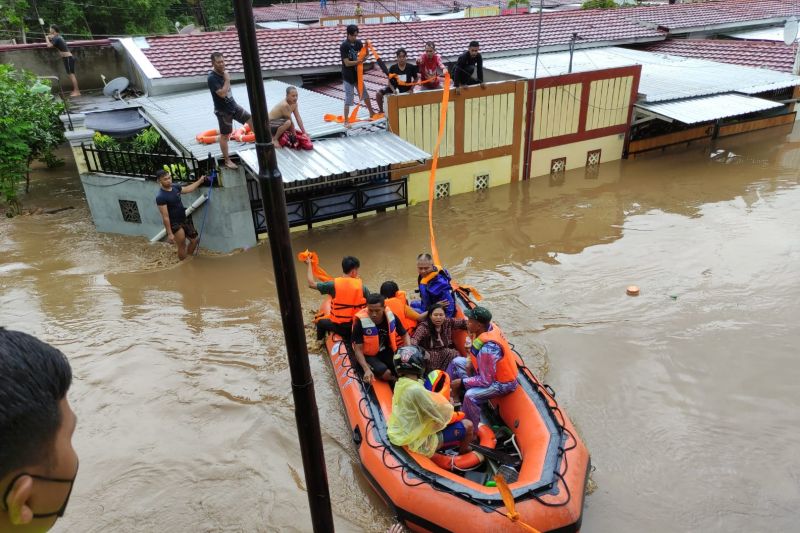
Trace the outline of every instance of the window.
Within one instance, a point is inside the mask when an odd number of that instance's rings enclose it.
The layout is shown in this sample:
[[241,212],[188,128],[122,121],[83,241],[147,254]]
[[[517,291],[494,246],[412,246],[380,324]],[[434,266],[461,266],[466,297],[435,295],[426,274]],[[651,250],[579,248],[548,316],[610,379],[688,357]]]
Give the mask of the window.
[[119,203],[123,220],[127,222],[137,223],[141,223],[141,219],[140,215],[136,201],[126,200],[119,199]]
[[599,175],[599,167],[601,159],[601,151],[602,150],[598,149],[587,152],[586,166],[585,171],[585,179],[597,179]]
[[551,175],[558,174],[563,174],[566,170],[566,157],[561,157],[563,158],[559,158],[551,160],[550,171]]
[[434,194],[434,198],[436,199],[448,197],[450,196],[450,182],[440,182],[435,184]]
[[483,174],[475,176],[474,184],[474,190],[478,191],[479,190],[487,189],[489,186],[489,174]]

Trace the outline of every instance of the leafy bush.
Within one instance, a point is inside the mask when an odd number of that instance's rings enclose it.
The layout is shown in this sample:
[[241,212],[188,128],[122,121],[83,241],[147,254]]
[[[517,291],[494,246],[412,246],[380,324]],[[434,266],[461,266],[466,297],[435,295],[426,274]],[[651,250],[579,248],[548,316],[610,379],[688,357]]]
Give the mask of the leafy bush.
[[95,146],[99,149],[106,150],[120,150],[120,143],[115,139],[107,135],[103,134],[99,132],[96,132],[93,137],[93,141]]
[[52,157],[52,151],[63,139],[63,128],[58,117],[63,110],[63,105],[54,99],[51,93],[33,88],[44,83],[31,73],[24,70],[18,70],[8,64],[0,64],[0,200],[5,201],[9,207],[7,213],[10,217],[20,211],[20,203],[17,195],[19,185],[26,176],[32,160],[43,157],[45,161]]
[[183,181],[187,179],[188,175],[186,166],[182,164],[176,164],[164,164],[163,169],[170,173],[175,181]]
[[617,6],[616,2],[613,0],[586,0],[581,7],[583,9],[606,9],[618,7]]
[[135,136],[132,143],[133,149],[137,151],[149,153],[155,153],[161,140],[161,137],[158,131],[154,128],[151,127],[144,130]]
[[521,7],[529,7],[529,0],[508,0],[507,4],[507,8],[512,9],[512,8]]

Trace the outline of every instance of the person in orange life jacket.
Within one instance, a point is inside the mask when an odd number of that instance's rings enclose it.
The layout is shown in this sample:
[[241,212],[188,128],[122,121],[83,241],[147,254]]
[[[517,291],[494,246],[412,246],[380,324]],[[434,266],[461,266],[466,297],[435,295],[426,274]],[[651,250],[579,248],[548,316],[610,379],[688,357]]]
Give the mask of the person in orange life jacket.
[[385,307],[385,298],[379,294],[370,294],[367,300],[367,307],[356,313],[351,336],[355,358],[355,364],[359,365],[363,371],[363,380],[366,384],[370,384],[376,376],[383,381],[394,381],[393,356],[397,350],[398,338],[402,339],[403,345],[407,346],[411,344],[410,338],[404,326],[391,310]]
[[434,265],[431,254],[423,253],[417,257],[417,265],[420,300],[412,302],[412,307],[419,311],[428,310],[434,304],[438,303],[443,306],[447,317],[454,317],[456,312],[456,306],[450,281],[450,276],[447,270],[438,265]]
[[395,316],[398,318],[410,335],[413,335],[413,330],[417,327],[417,323],[426,319],[428,312],[419,313],[409,305],[404,291],[400,291],[398,285],[393,281],[386,281],[381,285],[380,294],[385,297],[386,307],[390,308]]
[[330,317],[318,320],[316,325],[317,333],[317,340],[323,340],[328,331],[338,334],[345,340],[349,340],[354,316],[361,309],[366,305],[366,298],[371,294],[358,275],[360,264],[359,260],[352,256],[345,256],[342,260],[342,269],[344,276],[336,277],[333,281],[323,282],[316,282],[313,273],[310,258],[306,261],[308,266],[307,271],[307,278],[308,286],[324,295],[330,295],[332,299]]
[[78,457],[72,445],[72,439],[77,419],[68,402],[67,395],[72,379],[72,373],[68,359],[61,351],[25,333],[0,329],[0,533],[42,532],[49,530],[65,512],[78,471]]
[[518,371],[514,353],[499,327],[491,321],[492,313],[484,307],[477,306],[465,312],[467,319],[467,328],[472,338],[470,361],[463,357],[455,357],[446,371],[453,379],[450,385],[455,398],[461,389],[465,390],[461,409],[476,428],[480,420],[481,406],[490,399],[506,395],[514,391],[518,385],[517,378]]
[[387,434],[391,443],[396,446],[407,446],[412,451],[430,457],[440,448],[458,445],[461,453],[467,453],[473,438],[473,424],[468,420],[464,419],[451,423],[454,411],[452,404],[440,393],[427,390],[420,380],[425,368],[425,358],[423,350],[417,346],[404,346],[399,349],[394,357],[393,364],[398,377],[394,390],[392,401],[392,411],[387,426]]

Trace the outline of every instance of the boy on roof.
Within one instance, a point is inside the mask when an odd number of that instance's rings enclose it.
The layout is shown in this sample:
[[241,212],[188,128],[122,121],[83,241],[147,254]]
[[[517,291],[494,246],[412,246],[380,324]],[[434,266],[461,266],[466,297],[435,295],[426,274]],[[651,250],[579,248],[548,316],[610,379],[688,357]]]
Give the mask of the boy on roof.
[[389,68],[389,85],[378,91],[375,97],[379,113],[383,113],[383,100],[385,95],[393,93],[396,94],[409,93],[413,91],[414,85],[404,85],[404,83],[412,83],[417,81],[419,76],[418,70],[416,66],[407,62],[407,51],[403,48],[399,48],[396,52],[397,63],[393,65]]
[[478,42],[474,40],[469,43],[468,50],[460,55],[454,67],[454,72],[453,79],[458,94],[460,86],[469,85],[480,84],[481,88],[485,88],[482,61],[482,56],[480,53],[480,46]]

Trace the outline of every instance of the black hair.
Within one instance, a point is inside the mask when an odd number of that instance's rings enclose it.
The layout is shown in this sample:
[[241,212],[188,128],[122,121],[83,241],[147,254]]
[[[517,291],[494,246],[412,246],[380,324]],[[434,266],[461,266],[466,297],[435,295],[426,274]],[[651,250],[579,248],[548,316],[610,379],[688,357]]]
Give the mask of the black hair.
[[347,35],[356,35],[359,33],[359,29],[357,25],[353,24],[349,24],[346,29]]
[[224,55],[220,52],[213,52],[210,56],[212,63],[218,58],[222,58],[223,56]]
[[474,47],[478,47],[480,46],[478,41],[476,40],[472,40],[474,41],[470,41],[469,46],[470,48]]
[[425,47],[431,47],[434,51],[436,50],[435,43],[432,41],[426,41],[425,43]]
[[402,47],[396,50],[396,57],[399,56],[401,55],[399,54],[403,54],[407,56],[407,52],[404,47],[403,49]]
[[157,180],[159,180],[166,175],[170,174],[169,173],[168,171],[163,169],[160,169],[155,172],[156,181]]
[[385,298],[383,295],[376,293],[370,293],[366,300],[368,305],[381,304],[379,305],[385,306]]
[[297,88],[294,86],[289,85],[291,86],[287,86],[286,91],[286,95],[288,96],[291,91],[297,91]]
[[55,436],[62,422],[59,403],[66,395],[72,380],[72,371],[66,356],[59,350],[25,333],[0,328],[0,479],[15,470],[40,463],[50,457]]
[[54,24],[51,24],[49,27],[57,33],[60,33],[60,30],[58,26]]
[[434,260],[433,259],[430,253],[425,252],[427,253],[422,253],[418,255],[417,260],[418,261],[423,260],[430,261]]
[[428,311],[427,319],[430,324],[433,325],[431,318],[433,311],[437,309],[440,309],[444,312],[446,317],[446,310],[444,306],[442,304],[438,303],[434,303],[429,306]]
[[360,261],[356,257],[352,256],[345,256],[342,260],[342,269],[343,273],[348,274],[354,269],[360,268]]
[[381,285],[380,290],[380,294],[386,298],[394,297],[399,290],[399,287],[396,282],[389,280],[391,281],[386,281]]

